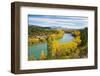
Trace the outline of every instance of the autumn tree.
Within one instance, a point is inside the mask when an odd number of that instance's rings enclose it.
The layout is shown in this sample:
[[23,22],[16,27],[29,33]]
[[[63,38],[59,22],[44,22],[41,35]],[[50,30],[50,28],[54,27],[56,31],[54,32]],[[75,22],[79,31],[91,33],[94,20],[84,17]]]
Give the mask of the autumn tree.
[[44,51],[41,51],[40,58],[40,60],[45,60],[46,58]]
[[50,35],[50,37],[49,35],[47,40],[48,48],[48,54],[50,58],[58,58],[60,54],[60,46],[59,42],[55,39],[54,35]]

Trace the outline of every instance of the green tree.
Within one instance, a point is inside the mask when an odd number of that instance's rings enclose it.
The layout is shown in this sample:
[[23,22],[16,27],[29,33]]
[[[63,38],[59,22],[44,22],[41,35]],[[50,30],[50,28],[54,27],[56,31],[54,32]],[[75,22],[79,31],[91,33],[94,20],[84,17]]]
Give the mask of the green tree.
[[28,59],[29,61],[34,60],[35,60],[34,54],[32,54],[32,55],[28,57]]

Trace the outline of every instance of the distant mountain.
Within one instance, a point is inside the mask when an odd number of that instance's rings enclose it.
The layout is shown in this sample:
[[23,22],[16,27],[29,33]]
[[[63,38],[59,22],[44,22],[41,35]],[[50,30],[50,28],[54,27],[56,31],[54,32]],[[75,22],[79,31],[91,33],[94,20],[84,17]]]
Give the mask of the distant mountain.
[[34,25],[29,25],[30,29],[32,26],[32,28],[39,29],[51,29],[51,27],[45,27]]
[[87,28],[85,27],[81,27],[77,26],[79,27],[66,26],[49,26],[45,27],[45,26],[34,25],[30,25],[28,26],[32,26],[36,28],[37,26],[37,28],[48,29],[61,29],[68,30],[72,30],[77,29],[75,30]]
[[59,26],[53,26],[49,28],[53,29],[61,29],[63,27]]

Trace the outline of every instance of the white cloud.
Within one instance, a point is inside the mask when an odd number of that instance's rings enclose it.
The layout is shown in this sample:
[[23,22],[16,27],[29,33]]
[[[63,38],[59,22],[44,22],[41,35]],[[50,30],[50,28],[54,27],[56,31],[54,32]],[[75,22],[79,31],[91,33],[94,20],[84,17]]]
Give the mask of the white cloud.
[[[61,18],[56,19],[58,18],[55,19],[50,17],[51,18],[47,17],[49,18],[45,18],[39,17],[41,18],[37,17],[30,17],[29,20],[29,22],[34,22],[32,23],[34,26],[34,23],[39,25],[42,26],[58,26],[70,28],[83,28],[87,26],[86,24],[87,22],[87,18],[83,18],[77,19],[77,17],[75,21],[75,19],[76,18],[72,17],[69,19],[65,18],[67,19],[61,19],[63,18],[59,19]],[[38,23],[35,23],[36,22]],[[45,25],[46,24],[48,25]]]

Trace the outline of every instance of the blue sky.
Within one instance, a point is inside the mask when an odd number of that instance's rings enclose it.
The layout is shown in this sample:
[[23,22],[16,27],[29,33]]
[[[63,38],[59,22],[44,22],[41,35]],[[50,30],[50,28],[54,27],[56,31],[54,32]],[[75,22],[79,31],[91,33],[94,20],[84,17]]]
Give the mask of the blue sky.
[[28,25],[35,25],[44,27],[48,27],[57,26],[69,28],[74,28],[79,29],[87,27],[88,23],[88,18],[86,17],[72,16],[62,16],[48,15],[28,15]]

